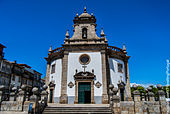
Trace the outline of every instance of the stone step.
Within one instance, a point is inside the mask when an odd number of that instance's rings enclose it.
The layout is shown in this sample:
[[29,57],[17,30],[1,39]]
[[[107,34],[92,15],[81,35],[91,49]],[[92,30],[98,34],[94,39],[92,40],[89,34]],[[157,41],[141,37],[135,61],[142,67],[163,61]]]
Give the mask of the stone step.
[[45,109],[43,113],[44,114],[112,114],[111,109],[108,104],[104,105],[92,104],[72,104],[74,105],[66,104],[53,104],[55,105],[49,104]]
[[80,109],[78,110],[85,109],[89,109],[93,110],[94,109],[102,110],[111,109],[107,107],[102,107],[104,108],[100,107],[102,108],[89,107],[73,107],[75,108],[71,107],[48,107],[45,109],[50,109],[48,110],[55,109],[71,109],[69,110],[76,109]]
[[44,110],[44,112],[48,112],[46,111],[50,112],[57,111],[65,112],[63,111],[68,112],[66,111],[78,112],[82,111],[83,112],[89,112],[87,111],[91,112],[95,111],[96,112],[109,112],[111,110],[96,110],[98,109],[94,110],[67,110],[61,109],[59,110]]
[[48,106],[51,107],[108,107],[111,105],[107,104],[62,104],[52,103],[48,103]]
[[111,113],[111,111],[50,111],[52,112],[48,111],[44,111],[43,113],[50,113],[48,114],[55,112],[63,112],[68,113],[73,112],[78,113],[78,112],[91,113],[95,112],[96,113]]
[[[86,110],[90,111],[92,110],[90,109],[45,109],[45,111],[57,111],[64,110],[68,111],[66,110],[71,111],[78,111],[76,110],[81,111],[86,111]],[[97,110],[99,109],[94,109],[92,111],[103,111],[112,110],[110,109],[103,109]]]
[[47,112],[43,112],[43,114],[113,114],[110,112],[49,112],[51,113]]

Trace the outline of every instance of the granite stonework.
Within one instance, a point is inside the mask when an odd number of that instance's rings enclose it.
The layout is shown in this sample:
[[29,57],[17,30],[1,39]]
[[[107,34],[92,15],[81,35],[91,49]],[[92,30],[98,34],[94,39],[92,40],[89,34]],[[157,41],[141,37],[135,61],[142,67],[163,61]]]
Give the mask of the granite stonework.
[[[10,94],[10,97],[9,101],[7,101],[1,100],[0,105],[0,113],[3,112],[3,113],[8,112],[6,113],[12,112],[10,113],[15,112],[24,112],[28,113],[30,105],[31,103],[32,105],[32,110],[30,110],[30,113],[36,114],[40,113],[41,114],[46,106],[47,106],[48,97],[47,86],[43,86],[43,90],[40,92],[38,88],[34,87],[32,90],[33,95],[32,95],[28,98],[27,99],[27,94],[26,94],[27,92],[26,87],[27,86],[23,85],[22,84],[21,89],[17,90],[19,91],[13,92]],[[41,97],[39,99],[39,95],[40,93]],[[0,94],[0,97],[2,97],[1,95],[3,94]],[[0,92],[2,93],[2,89]]]
[[159,88],[158,86],[159,91],[158,92],[159,100],[157,101],[155,101],[155,97],[153,97],[153,93],[151,91],[151,88],[149,88],[149,92],[151,92],[145,96],[150,98],[145,100],[142,99],[142,95],[139,94],[141,93],[137,90],[137,86],[135,85],[133,86],[135,90],[132,95],[133,95],[133,101],[120,101],[119,98],[120,100],[119,96],[115,95],[117,94],[117,87],[115,90],[113,85],[110,85],[109,87],[110,91],[109,96],[110,94],[110,105],[112,108],[112,112],[115,114],[166,114],[170,113],[170,110],[168,110],[168,105],[165,98],[165,93],[163,92],[161,87]]
[[[148,95],[140,95],[139,90],[138,92],[136,84],[134,87],[135,90],[132,95],[133,97],[132,101],[121,101],[120,98],[117,93],[118,93],[118,88],[114,87],[113,85],[109,85],[109,101],[110,105],[109,105],[111,109],[113,114],[167,114],[169,113],[169,109],[168,111],[167,107],[168,106],[165,98],[165,93],[163,92],[161,87],[157,87],[159,88],[158,94],[158,98],[153,97],[153,94],[151,93],[151,88],[148,88],[149,92],[148,91]],[[11,99],[11,101],[1,101],[1,110],[3,113],[8,112],[24,112],[28,113],[29,107],[31,102],[33,104],[32,108],[31,113],[36,114],[40,113],[41,114],[46,107],[47,105],[48,97],[47,86],[44,86],[42,91],[40,92],[38,88],[34,87],[32,90],[33,94],[34,95],[30,96],[29,101],[24,100],[26,96],[25,86],[23,86],[18,92],[17,99],[15,102],[14,99]],[[68,100],[74,102],[74,97],[71,96],[67,98],[73,100]],[[95,102],[102,102],[102,100],[101,101],[97,101],[97,99],[101,99],[102,98],[95,98]],[[41,95],[40,100],[38,94],[40,94]],[[143,96],[145,97],[145,99],[141,99],[143,98]],[[98,106],[98,104],[95,105]]]

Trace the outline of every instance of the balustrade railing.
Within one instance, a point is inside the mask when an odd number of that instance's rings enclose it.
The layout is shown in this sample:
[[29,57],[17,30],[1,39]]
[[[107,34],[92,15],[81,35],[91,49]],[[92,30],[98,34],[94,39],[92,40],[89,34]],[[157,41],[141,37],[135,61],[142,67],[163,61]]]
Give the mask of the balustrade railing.
[[57,48],[51,51],[51,53],[58,52],[62,51],[63,49],[63,47],[58,47],[60,48]]
[[111,49],[118,52],[122,52],[123,54],[123,50],[117,47],[113,46],[108,46],[108,49]]

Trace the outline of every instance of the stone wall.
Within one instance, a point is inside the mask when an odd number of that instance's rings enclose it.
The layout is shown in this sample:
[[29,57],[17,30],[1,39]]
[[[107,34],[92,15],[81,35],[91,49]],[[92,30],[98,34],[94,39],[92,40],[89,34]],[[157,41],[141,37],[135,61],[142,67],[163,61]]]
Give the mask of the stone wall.
[[22,102],[14,101],[3,101],[1,104],[1,111],[22,111]]
[[[145,96],[141,95],[139,91],[138,92],[136,84],[134,87],[136,89],[133,93],[133,101],[120,101],[119,95],[118,97],[117,94],[118,89],[116,88],[112,85],[110,85],[109,88],[110,88],[109,92],[110,98],[110,105],[112,108],[112,112],[115,114],[169,114],[170,112],[170,107],[168,103],[165,98],[165,94],[162,90],[162,86],[161,85],[157,85],[157,87],[159,90],[157,94],[158,94],[158,98],[155,98],[154,94],[151,92],[151,88],[149,86],[148,88],[148,92]],[[156,102],[155,99],[158,99]]]
[[[12,88],[13,91],[11,91],[9,101],[5,101],[1,99],[0,100],[0,114],[2,110],[2,112],[7,112],[11,111],[11,113],[14,112],[25,112],[29,113],[37,114],[42,113],[42,112],[47,105],[48,97],[48,92],[46,91],[47,87],[48,86],[43,86],[43,90],[41,91],[37,88],[35,87],[32,89],[33,95],[32,95],[29,97],[27,93],[28,93],[27,91],[27,87],[26,85],[22,85],[20,89],[17,92],[16,87]],[[0,89],[0,98],[3,96],[1,96],[3,92],[3,90],[2,92],[3,88],[1,86]],[[31,104],[31,108],[30,113],[29,111],[30,104]]]

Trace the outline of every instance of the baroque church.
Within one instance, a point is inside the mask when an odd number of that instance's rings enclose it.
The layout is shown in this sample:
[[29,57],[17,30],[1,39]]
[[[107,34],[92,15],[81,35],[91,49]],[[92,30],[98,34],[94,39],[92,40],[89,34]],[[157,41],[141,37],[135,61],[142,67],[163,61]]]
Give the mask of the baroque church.
[[96,20],[95,15],[87,13],[86,8],[84,8],[84,12],[80,15],[77,14],[73,21],[74,23],[73,28],[74,26],[73,32],[74,32],[71,38],[69,35],[68,29],[65,38],[63,46],[52,50],[50,45],[48,56],[49,57],[45,57],[47,62],[46,81],[46,85],[48,85],[49,96],[48,101],[49,103],[72,104],[108,104],[109,98],[109,85],[112,84],[118,88],[118,94],[122,101],[127,101],[131,100],[131,95],[129,74],[128,61],[130,57],[127,54],[126,49],[124,44],[123,49],[113,46],[109,46],[106,36],[103,31],[103,27],[101,30],[100,37],[96,35]]

